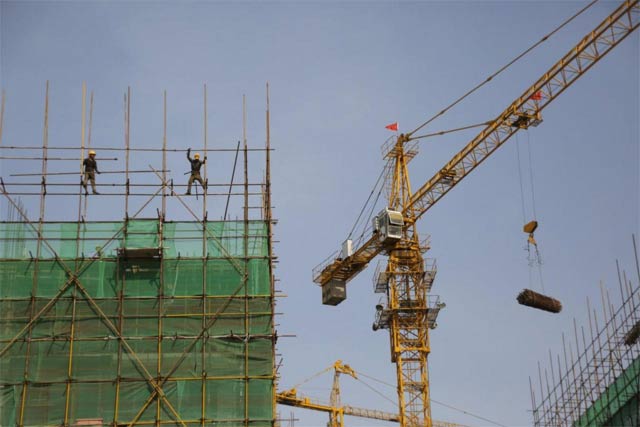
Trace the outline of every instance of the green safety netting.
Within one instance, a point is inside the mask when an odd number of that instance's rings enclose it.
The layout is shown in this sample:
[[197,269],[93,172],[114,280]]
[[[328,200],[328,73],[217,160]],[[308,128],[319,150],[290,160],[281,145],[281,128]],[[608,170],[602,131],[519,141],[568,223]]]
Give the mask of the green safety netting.
[[[211,222],[204,224],[195,222],[160,222],[156,220],[131,220],[127,222],[73,223],[41,223],[42,242],[37,241],[38,231],[24,223],[2,223],[0,231],[0,426],[16,425],[21,418],[24,426],[85,425],[110,425],[131,422],[138,414],[141,424],[159,420],[162,424],[175,425],[178,419],[187,425],[272,426],[274,421],[274,345],[272,300],[266,223],[262,221]],[[141,250],[161,247],[162,256],[128,257],[125,250]],[[154,399],[143,409],[154,391],[149,379],[159,382],[165,399]]]
[[574,424],[575,427],[601,427],[605,426],[628,427],[633,427],[637,426],[640,419],[640,357],[638,357],[625,369],[618,376],[594,402],[589,408]]

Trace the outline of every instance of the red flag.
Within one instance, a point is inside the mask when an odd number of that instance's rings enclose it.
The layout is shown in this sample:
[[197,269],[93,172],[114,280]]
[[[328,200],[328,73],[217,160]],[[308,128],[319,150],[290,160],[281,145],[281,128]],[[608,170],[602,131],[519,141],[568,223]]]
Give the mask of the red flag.
[[538,91],[532,95],[531,99],[538,101],[542,99],[542,92],[540,91]]
[[394,131],[398,131],[398,123],[397,122],[390,124],[384,127],[386,128],[386,129]]

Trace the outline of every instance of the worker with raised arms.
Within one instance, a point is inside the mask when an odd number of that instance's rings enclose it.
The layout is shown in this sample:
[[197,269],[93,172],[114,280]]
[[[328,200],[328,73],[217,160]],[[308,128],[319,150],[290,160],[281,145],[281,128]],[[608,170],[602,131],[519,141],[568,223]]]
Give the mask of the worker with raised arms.
[[89,150],[89,157],[85,158],[83,162],[83,179],[82,184],[86,195],[88,195],[87,185],[87,181],[91,181],[92,191],[93,194],[99,194],[96,190],[95,175],[101,173],[98,169],[97,163],[95,159],[96,153],[94,150]]
[[203,161],[201,161],[199,153],[195,154],[193,160],[190,155],[191,150],[190,147],[187,151],[187,158],[191,165],[191,170],[190,177],[188,183],[188,187],[186,195],[191,195],[191,188],[194,181],[198,181],[202,187],[205,192],[206,190],[206,185],[203,180],[200,174],[200,170],[202,165],[206,163],[207,157],[205,156]]

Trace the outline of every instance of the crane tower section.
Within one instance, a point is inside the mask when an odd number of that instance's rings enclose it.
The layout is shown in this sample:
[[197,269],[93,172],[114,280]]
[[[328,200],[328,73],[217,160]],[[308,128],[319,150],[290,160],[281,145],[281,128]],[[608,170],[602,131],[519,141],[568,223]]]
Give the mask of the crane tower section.
[[386,267],[380,271],[375,280],[376,291],[386,294],[383,301],[377,305],[373,329],[389,329],[391,359],[396,365],[398,383],[397,388],[399,406],[403,408],[400,414],[400,425],[407,426],[432,425],[431,418],[427,359],[430,352],[429,329],[435,326],[438,312],[444,305],[437,296],[429,296],[435,274],[433,269],[427,269],[423,255],[429,248],[428,239],[421,241],[416,226],[415,212],[411,205],[412,192],[407,165],[415,154],[415,147],[405,146],[408,140],[404,135],[400,135],[386,155],[392,166],[387,177],[388,207],[374,220],[373,233],[383,251],[388,255]]
[[429,248],[429,244],[420,241],[416,227],[417,220],[517,132],[541,124],[541,111],[640,25],[640,0],[626,0],[581,40],[533,84],[509,105],[461,150],[417,190],[412,193],[407,166],[408,162],[418,153],[416,141],[421,136],[413,136],[414,131],[389,140],[383,147],[383,155],[387,160],[388,207],[376,217],[372,226],[355,242],[347,242],[340,251],[335,252],[313,270],[313,281],[322,286],[323,304],[337,305],[346,298],[346,284],[380,253],[388,255],[386,267],[379,269],[374,281],[376,292],[385,293],[387,299],[377,305],[374,329],[389,329],[392,361],[396,363],[400,426],[406,427],[423,426],[432,427],[427,359],[430,352],[429,329],[435,327],[438,311],[445,306],[437,297],[429,294],[436,271],[434,262],[425,263],[423,255]]

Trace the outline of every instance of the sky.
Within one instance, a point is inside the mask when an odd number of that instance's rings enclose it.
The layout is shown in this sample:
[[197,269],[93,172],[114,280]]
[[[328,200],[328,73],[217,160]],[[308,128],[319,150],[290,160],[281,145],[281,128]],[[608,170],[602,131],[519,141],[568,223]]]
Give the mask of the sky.
[[[162,147],[163,135],[163,92],[167,92],[167,147],[178,150],[203,147],[203,86],[207,84],[208,147],[234,149],[243,136],[243,95],[246,100],[247,141],[250,147],[265,146],[266,82],[270,87],[272,173],[278,288],[286,296],[277,305],[278,355],[281,391],[291,387],[341,359],[363,374],[394,385],[396,369],[390,361],[388,332],[371,330],[378,298],[371,283],[376,261],[348,284],[348,300],[335,307],[321,305],[320,289],[311,280],[311,269],[336,249],[347,236],[384,165],[379,148],[392,133],[384,125],[398,121],[401,131],[412,130],[547,34],[587,3],[574,1],[452,1],[250,2],[0,1],[0,86],[7,92],[1,146],[42,146],[45,84],[50,83],[48,144],[79,147],[81,139],[82,82],[95,94],[91,139],[94,147],[124,147],[123,94],[131,87],[131,147]],[[437,259],[438,273],[433,289],[447,304],[431,334],[430,385],[433,402],[433,418],[477,426],[492,424],[448,407],[452,406],[508,426],[532,425],[528,376],[537,376],[537,363],[560,351],[562,334],[571,332],[573,318],[586,325],[586,300],[599,301],[599,283],[617,290],[615,261],[633,272],[631,234],[640,232],[640,40],[636,31],[544,110],[544,123],[510,140],[423,216],[418,226],[421,235],[430,235],[432,249],[425,255]],[[618,2],[602,1],[424,130],[429,133],[492,120],[617,6]],[[540,291],[540,279],[530,276],[522,225],[535,216],[541,225],[536,233],[543,260],[542,273],[546,292],[562,301],[564,311],[555,315],[518,306],[514,298],[524,287]],[[409,169],[412,185],[417,189],[475,136],[476,129],[422,141]],[[342,401],[350,405],[396,412],[394,388],[363,377],[365,383],[343,377]],[[122,220],[124,203],[122,196],[89,198],[88,220]],[[229,183],[235,152],[210,152],[207,170],[210,183]],[[39,182],[38,177],[18,181],[9,174],[40,172],[38,161],[1,160],[0,175],[5,182]],[[47,203],[46,220],[76,218],[77,196]],[[328,402],[331,376],[326,374],[300,387],[299,392]],[[324,426],[325,414],[279,406],[284,418],[293,412],[299,426]],[[188,168],[183,152],[171,152],[168,159],[169,176],[181,183]],[[132,155],[131,169],[162,167],[160,154],[143,152]],[[250,154],[250,182],[261,182],[264,172],[263,153]],[[49,162],[49,172],[76,172],[79,160]],[[209,198],[209,219],[223,216],[225,197]],[[169,201],[167,219],[192,219],[177,202]],[[99,163],[104,171],[125,169],[122,154],[103,154],[120,158]],[[31,219],[38,219],[38,197],[22,196]],[[39,156],[39,151],[0,149],[1,156]],[[382,422],[348,418],[348,426],[389,425]],[[241,217],[240,200],[231,200],[230,217]],[[122,177],[101,175],[99,183],[119,183]],[[142,214],[153,217],[159,204],[154,201]],[[155,178],[144,173],[136,182],[151,183]],[[518,147],[524,192],[519,189]],[[201,209],[201,199],[191,199],[194,209]],[[78,158],[79,151],[55,153]]]

